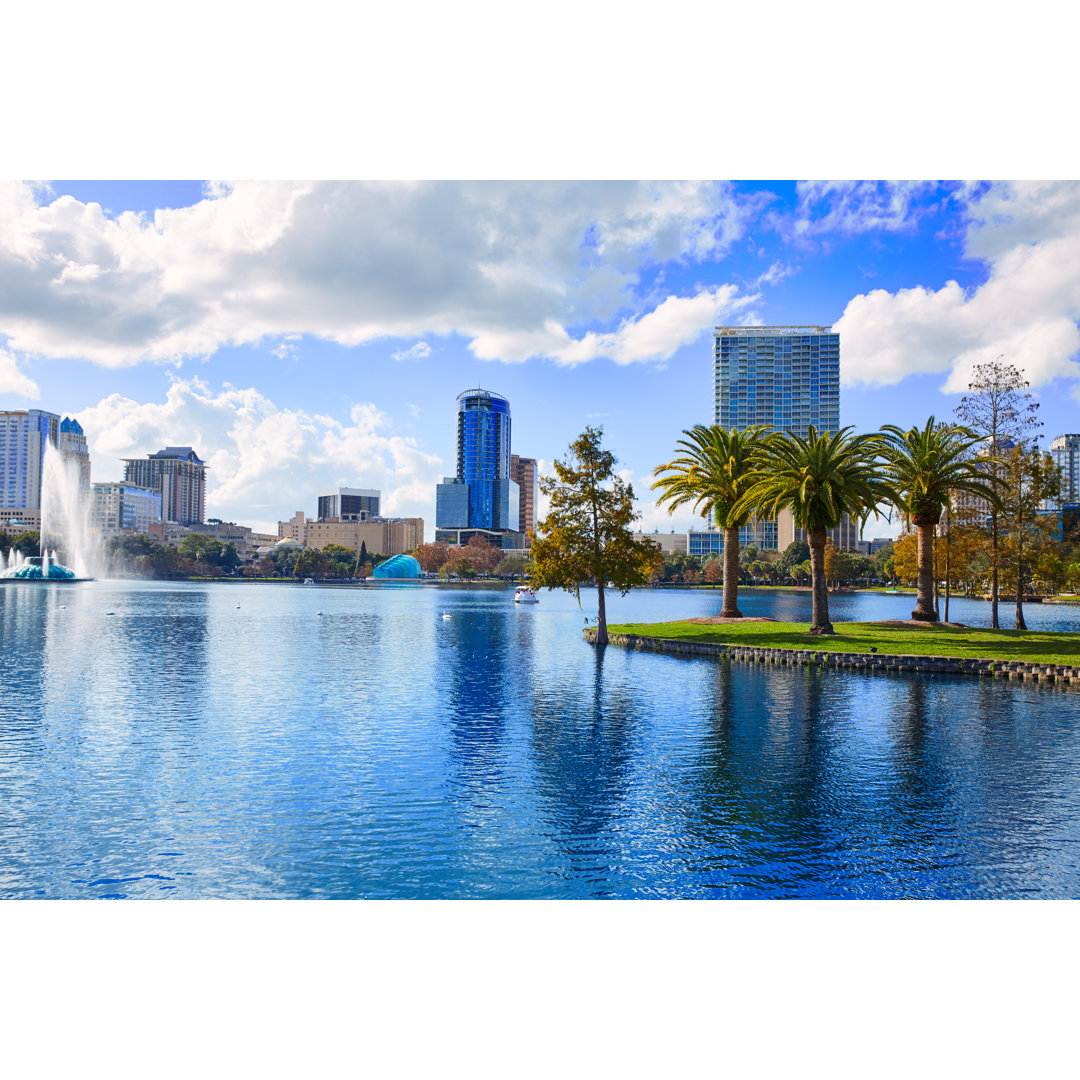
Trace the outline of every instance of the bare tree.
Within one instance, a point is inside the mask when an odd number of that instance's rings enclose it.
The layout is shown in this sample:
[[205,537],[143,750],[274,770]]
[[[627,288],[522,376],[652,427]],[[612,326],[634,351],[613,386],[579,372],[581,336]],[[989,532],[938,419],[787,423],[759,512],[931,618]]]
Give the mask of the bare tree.
[[[1004,453],[1029,441],[1042,423],[1037,418],[1038,404],[1027,391],[1030,384],[1024,377],[1022,371],[998,357],[994,362],[975,365],[968,392],[954,411],[960,421],[983,439],[987,458],[1000,459]],[[988,504],[987,513],[990,520],[991,550],[991,626],[999,628],[1000,510]]]

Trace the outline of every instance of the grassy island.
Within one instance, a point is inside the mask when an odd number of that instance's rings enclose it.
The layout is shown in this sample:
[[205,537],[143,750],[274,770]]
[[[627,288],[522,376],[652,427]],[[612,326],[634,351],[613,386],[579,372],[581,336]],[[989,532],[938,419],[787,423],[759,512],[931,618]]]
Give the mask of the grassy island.
[[743,619],[719,622],[689,620],[666,623],[647,623],[611,625],[608,633],[652,639],[766,649],[803,650],[846,653],[875,653],[880,656],[941,656],[1034,664],[1080,665],[1080,633],[1048,632],[974,628],[950,624],[920,624],[915,628],[904,621],[835,623],[834,635],[810,636],[810,624]]

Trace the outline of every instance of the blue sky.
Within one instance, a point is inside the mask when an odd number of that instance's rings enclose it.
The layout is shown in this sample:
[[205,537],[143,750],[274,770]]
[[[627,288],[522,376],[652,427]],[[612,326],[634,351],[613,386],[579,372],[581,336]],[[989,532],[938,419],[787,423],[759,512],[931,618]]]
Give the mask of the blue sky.
[[435,483],[453,470],[454,398],[475,385],[502,392],[511,402],[514,450],[549,464],[587,424],[599,424],[637,494],[645,528],[684,529],[695,522],[654,507],[648,474],[671,454],[682,429],[712,419],[712,327],[716,324],[822,324],[841,333],[841,421],[862,430],[952,415],[974,363],[1001,355],[1026,371],[1040,402],[1045,437],[1076,429],[1080,392],[1080,184],[810,182],[604,183],[51,182],[6,184],[0,197],[0,408],[39,407],[80,418],[88,433],[95,480],[119,478],[120,458],[189,443],[211,464],[207,513],[269,529],[299,508],[314,514],[316,489],[337,484],[382,488],[386,513],[422,516],[433,534]]

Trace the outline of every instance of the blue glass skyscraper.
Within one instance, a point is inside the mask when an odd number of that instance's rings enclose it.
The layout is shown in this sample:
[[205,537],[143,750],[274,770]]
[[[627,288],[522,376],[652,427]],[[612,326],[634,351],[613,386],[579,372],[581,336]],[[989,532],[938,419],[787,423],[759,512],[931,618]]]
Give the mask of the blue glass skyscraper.
[[511,422],[509,401],[498,394],[478,388],[460,393],[457,401],[456,476],[446,478],[437,488],[436,529],[479,529],[494,532],[516,530],[518,523],[517,486],[511,478]]
[[480,389],[464,391],[457,399],[457,476],[470,485],[469,506],[470,526],[488,529],[500,529],[508,527],[505,514],[499,514],[498,500],[502,490],[497,482],[510,480],[510,403],[502,396]]

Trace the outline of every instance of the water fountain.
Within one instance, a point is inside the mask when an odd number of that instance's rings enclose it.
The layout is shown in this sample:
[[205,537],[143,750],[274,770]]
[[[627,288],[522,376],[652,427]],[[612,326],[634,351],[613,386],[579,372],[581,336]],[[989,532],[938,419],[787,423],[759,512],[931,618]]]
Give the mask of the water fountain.
[[13,549],[8,553],[6,569],[0,570],[0,580],[37,581],[67,581],[86,580],[77,577],[75,572],[57,561],[55,550],[50,553],[47,549],[42,556],[27,557]]
[[[89,497],[81,491],[79,463],[65,458],[57,448],[49,444],[45,449],[42,476],[41,517],[41,555],[28,557],[12,549],[5,560],[0,555],[0,580],[61,582],[92,579],[92,550],[89,540]],[[55,546],[50,550],[46,545],[51,543],[61,548],[73,567],[64,566],[58,561]]]

